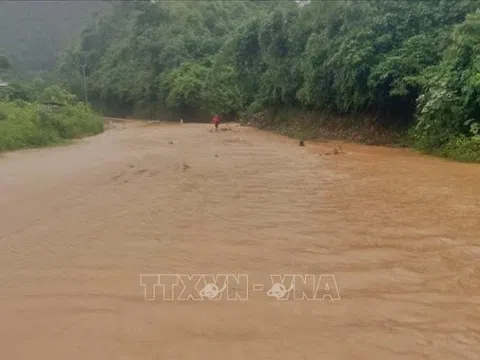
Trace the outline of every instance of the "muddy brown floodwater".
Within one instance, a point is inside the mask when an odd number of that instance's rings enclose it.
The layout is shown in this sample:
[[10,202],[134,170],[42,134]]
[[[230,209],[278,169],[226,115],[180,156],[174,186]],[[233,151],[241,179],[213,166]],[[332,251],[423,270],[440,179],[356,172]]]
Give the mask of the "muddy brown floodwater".
[[[211,132],[211,125],[187,124],[150,124],[130,122],[69,146],[9,153],[0,156],[0,359],[82,359],[403,359],[479,359],[480,349],[480,166],[450,162],[397,149],[342,145],[344,154],[319,156],[337,145],[333,143],[300,146],[294,141],[248,128],[232,126],[232,131]],[[266,294],[280,278],[279,290],[291,290],[281,301]],[[200,274],[225,274],[204,292],[209,277]],[[198,293],[215,295],[217,288],[224,291],[214,300],[198,300]],[[153,294],[154,274],[164,274]],[[172,292],[173,279],[181,280]]]

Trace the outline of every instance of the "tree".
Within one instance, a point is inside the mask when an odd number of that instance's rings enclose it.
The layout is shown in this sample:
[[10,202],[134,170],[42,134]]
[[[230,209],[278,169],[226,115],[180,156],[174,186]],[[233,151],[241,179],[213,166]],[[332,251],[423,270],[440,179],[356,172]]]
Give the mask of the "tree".
[[9,70],[12,66],[11,60],[6,56],[1,54],[0,55],[0,71],[5,71]]
[[80,91],[78,73],[79,66],[88,62],[91,99],[110,104],[119,104],[130,112],[139,107],[147,108],[159,105],[170,109],[231,114],[262,109],[266,107],[291,108],[338,114],[370,115],[389,126],[396,122],[405,128],[417,122],[414,132],[431,146],[442,146],[450,137],[479,133],[480,95],[479,63],[480,21],[477,13],[478,1],[462,0],[455,1],[433,0],[428,2],[416,1],[341,0],[337,1],[281,2],[259,1],[234,2],[210,1],[180,2],[121,2],[114,4],[111,11],[92,19],[76,43],[68,48],[58,65],[59,70],[70,82],[72,91]]
[[[228,71],[219,65],[225,83],[220,84],[217,76],[206,76],[220,59],[218,55],[229,37],[241,23],[254,16],[259,15],[278,5],[263,1],[241,2],[205,1],[191,2],[139,2],[121,2],[114,5],[113,11],[93,20],[83,32],[78,42],[66,51],[58,65],[58,69],[70,82],[72,91],[79,92],[79,80],[76,70],[82,61],[87,61],[90,69],[89,79],[91,99],[103,102],[117,102],[133,110],[139,107],[148,107],[161,103],[169,108],[194,107],[203,111],[209,106],[216,107],[219,100],[223,103],[220,107],[230,108],[224,111],[236,111],[240,99],[235,86],[231,83],[236,76],[236,68],[230,65]],[[203,89],[217,100],[205,99],[205,92],[199,98],[198,89]],[[221,97],[216,89],[225,89],[227,97]],[[207,81],[213,81],[217,84],[215,88],[206,84]]]

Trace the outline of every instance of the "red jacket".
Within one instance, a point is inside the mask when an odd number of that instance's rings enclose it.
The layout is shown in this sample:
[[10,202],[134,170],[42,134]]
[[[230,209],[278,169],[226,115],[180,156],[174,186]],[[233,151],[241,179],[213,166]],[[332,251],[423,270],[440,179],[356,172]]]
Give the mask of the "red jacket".
[[217,124],[220,122],[220,116],[216,115],[215,115],[212,120],[212,123]]

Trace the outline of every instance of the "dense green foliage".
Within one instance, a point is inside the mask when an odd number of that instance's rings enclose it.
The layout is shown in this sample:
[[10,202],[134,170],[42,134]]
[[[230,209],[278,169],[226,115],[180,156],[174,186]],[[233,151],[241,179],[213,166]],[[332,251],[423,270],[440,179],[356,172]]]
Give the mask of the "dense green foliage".
[[61,105],[72,105],[75,101],[75,95],[72,94],[65,89],[57,85],[50,85],[42,79],[37,78],[30,83],[12,83],[5,87],[0,87],[0,101],[5,102],[21,101],[26,102],[30,102],[53,103]]
[[296,2],[274,2],[258,1],[236,2],[203,1],[189,2],[133,2],[116,4],[111,13],[95,18],[82,34],[80,41],[68,50],[59,65],[61,72],[69,77],[72,90],[80,92],[79,66],[84,63],[88,66],[88,82],[92,98],[108,107],[114,104],[131,112],[142,108],[152,115],[168,108],[188,113],[197,111],[228,114],[251,113],[267,108],[291,108],[344,115],[349,114],[373,117],[379,125],[411,127],[412,140],[418,148],[429,151],[447,148],[452,152],[478,147],[480,87],[480,15],[476,12],[480,5],[478,1],[459,0],[409,1],[343,1],[312,1],[301,6]]
[[59,65],[60,72],[70,80],[70,86],[77,93],[81,92],[81,75],[79,71],[82,64],[87,65],[89,91],[93,100],[100,100],[108,106],[132,109],[138,108],[152,112],[166,107],[188,113],[206,109],[230,113],[240,110],[243,103],[240,92],[235,83],[237,75],[232,64],[223,64],[218,61],[218,55],[223,45],[240,24],[255,16],[260,16],[276,5],[269,2],[258,1],[242,2],[199,1],[193,2],[157,2],[133,1],[117,3],[111,13],[95,18],[83,32],[80,41],[68,49]]
[[40,81],[27,85],[11,85],[0,90],[0,151],[32,147],[38,147],[61,143],[66,140],[103,132],[103,120],[95,114],[87,105],[80,103],[75,103],[74,96],[58,86],[45,86]]
[[442,61],[435,66],[423,72],[423,93],[419,96],[418,107],[418,119],[414,135],[418,145],[424,149],[438,148],[448,143],[449,150],[455,144],[454,148],[465,147],[469,142],[464,138],[460,141],[453,139],[457,134],[477,138],[472,141],[472,146],[478,148],[478,138],[480,126],[479,110],[480,106],[480,12],[468,15],[466,21],[457,26],[453,32],[451,43],[445,52]]

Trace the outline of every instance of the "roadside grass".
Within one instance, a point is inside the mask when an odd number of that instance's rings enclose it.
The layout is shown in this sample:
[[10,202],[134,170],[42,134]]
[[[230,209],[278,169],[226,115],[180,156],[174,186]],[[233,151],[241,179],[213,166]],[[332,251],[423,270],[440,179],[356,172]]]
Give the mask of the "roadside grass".
[[27,103],[26,102],[0,102],[0,151],[16,150],[26,148],[33,148],[68,144],[71,140],[101,133],[104,129],[104,124],[102,118],[95,114],[89,107],[82,104],[68,105],[57,108],[36,103]]

